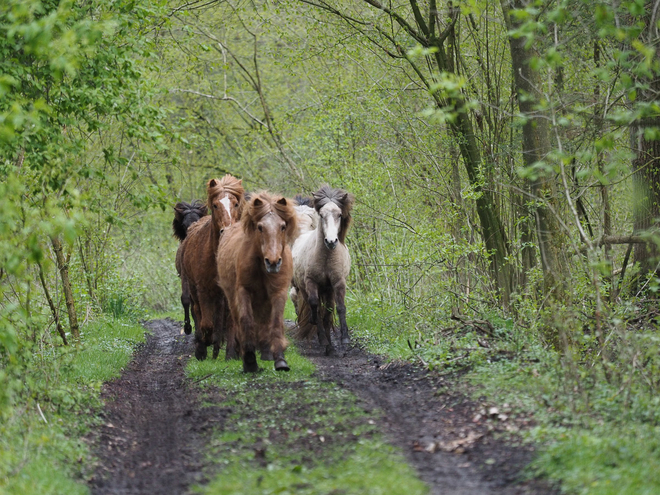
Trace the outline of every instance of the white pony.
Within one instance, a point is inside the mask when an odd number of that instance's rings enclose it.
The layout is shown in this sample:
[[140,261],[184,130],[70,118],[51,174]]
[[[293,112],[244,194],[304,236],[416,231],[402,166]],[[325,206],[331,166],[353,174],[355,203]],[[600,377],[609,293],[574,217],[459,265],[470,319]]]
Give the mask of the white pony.
[[[351,259],[344,241],[351,222],[350,212],[355,198],[341,189],[333,189],[326,185],[313,194],[314,209],[319,215],[318,224],[315,228],[301,234],[295,242],[292,249],[294,268],[291,297],[298,316],[298,323],[294,332],[297,338],[307,338],[316,330],[320,344],[325,347],[325,354],[330,355],[334,353],[331,337],[333,327],[335,304],[340,321],[341,343],[346,344],[350,342],[346,320],[345,294],[346,290],[346,279],[350,271]],[[298,218],[309,212],[301,210]]]

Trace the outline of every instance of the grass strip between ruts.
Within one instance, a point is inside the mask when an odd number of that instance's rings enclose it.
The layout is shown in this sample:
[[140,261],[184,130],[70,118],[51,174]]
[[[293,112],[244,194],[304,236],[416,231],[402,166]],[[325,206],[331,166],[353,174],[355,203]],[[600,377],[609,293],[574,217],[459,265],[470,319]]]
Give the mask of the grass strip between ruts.
[[199,380],[202,386],[213,386],[214,392],[208,396],[220,397],[221,403],[208,404],[229,409],[226,423],[213,431],[207,453],[211,480],[209,484],[195,487],[195,492],[207,494],[372,494],[411,495],[427,493],[428,489],[401,455],[383,440],[371,415],[361,408],[355,396],[334,384],[318,380],[314,375],[314,365],[291,348],[287,352],[291,373],[274,372],[272,362],[258,362],[264,371],[256,374],[243,374],[240,361],[189,361],[186,372],[191,380]]

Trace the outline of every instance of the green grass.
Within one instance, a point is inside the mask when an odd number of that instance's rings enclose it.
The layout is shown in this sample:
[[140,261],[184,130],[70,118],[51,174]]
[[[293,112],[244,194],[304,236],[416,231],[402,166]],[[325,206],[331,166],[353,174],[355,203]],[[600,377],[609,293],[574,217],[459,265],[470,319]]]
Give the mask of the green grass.
[[218,388],[216,392],[210,392],[208,405],[232,408],[224,427],[214,430],[206,456],[211,464],[211,481],[208,485],[195,487],[196,493],[213,494],[356,494],[423,494],[428,490],[400,455],[382,439],[369,415],[360,408],[355,397],[349,392],[331,383],[319,381],[314,375],[314,366],[292,347],[287,352],[287,360],[291,367],[290,373],[274,372],[272,362],[259,362],[264,371],[256,374],[244,374],[240,362],[207,361],[203,362],[189,361],[187,371],[189,378]]
[[19,403],[15,404],[0,424],[0,493],[10,495],[37,494],[88,494],[85,478],[90,475],[91,455],[87,445],[82,439],[97,421],[96,413],[101,406],[100,391],[102,383],[119,375],[122,369],[130,360],[136,344],[144,341],[144,328],[139,324],[122,320],[99,320],[82,328],[82,344],[80,348],[68,347],[48,348],[47,352],[35,352],[31,365],[25,369],[24,378],[25,387]]
[[[416,325],[398,313],[396,307],[377,306],[360,295],[349,308],[349,325],[354,335],[366,340],[369,348],[393,359],[405,359],[419,363],[423,360],[429,368],[441,374],[450,374],[461,369],[460,387],[462,392],[481,401],[499,406],[506,403],[513,417],[517,415],[532,416],[535,428],[522,432],[523,440],[536,443],[538,454],[526,475],[546,477],[557,483],[567,493],[594,494],[660,494],[660,399],[653,391],[653,384],[658,382],[658,335],[655,327],[625,333],[606,366],[583,353],[592,345],[589,340],[575,350],[574,362],[554,350],[541,345],[537,336],[527,328],[515,327],[511,321],[488,315],[495,328],[494,336],[487,337],[469,328],[437,331],[457,325],[451,321],[428,328],[424,333],[411,330]],[[413,352],[407,345],[408,339],[419,344]],[[479,341],[486,340],[489,347],[483,347]],[[608,365],[610,377],[605,376]]]
[[548,429],[540,428],[534,432],[536,437],[549,442],[549,446],[534,463],[537,471],[553,480],[560,481],[565,490],[572,493],[607,495],[623,494],[648,495],[660,493],[660,427],[636,424],[615,426],[610,424],[598,426],[589,429],[575,428],[571,429],[561,428]]

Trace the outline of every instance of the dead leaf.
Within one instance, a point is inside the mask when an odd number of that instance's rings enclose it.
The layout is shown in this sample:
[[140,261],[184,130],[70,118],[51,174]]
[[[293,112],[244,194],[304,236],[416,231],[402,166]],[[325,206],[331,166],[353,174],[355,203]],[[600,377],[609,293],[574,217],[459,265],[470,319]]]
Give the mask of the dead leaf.
[[477,441],[485,435],[474,431],[470,431],[465,438],[460,438],[452,441],[446,442],[437,442],[437,448],[446,452],[464,453],[466,449],[470,447]]

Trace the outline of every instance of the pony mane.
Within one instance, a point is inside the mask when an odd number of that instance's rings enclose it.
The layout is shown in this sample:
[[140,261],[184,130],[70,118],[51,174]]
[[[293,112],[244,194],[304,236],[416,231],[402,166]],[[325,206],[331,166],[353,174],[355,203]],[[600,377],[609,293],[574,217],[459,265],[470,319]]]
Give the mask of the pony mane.
[[172,224],[173,236],[182,241],[186,238],[188,229],[194,223],[201,218],[207,215],[207,208],[206,204],[198,200],[194,200],[192,203],[182,202],[178,202],[174,207],[174,218]]
[[239,209],[241,212],[245,204],[245,200],[244,197],[245,191],[242,185],[242,180],[236,178],[229,174],[227,174],[221,179],[210,179],[207,184],[207,188],[208,208],[212,210],[213,206],[213,200],[219,195],[225,193],[229,193],[235,196],[239,202]]
[[241,219],[245,233],[250,234],[255,232],[257,227],[257,223],[269,213],[273,213],[277,215],[286,222],[286,233],[287,241],[290,245],[298,235],[297,228],[297,219],[294,207],[295,202],[282,196],[272,195],[265,191],[260,191],[252,194],[250,199],[243,211]]
[[340,207],[342,220],[338,234],[338,238],[341,243],[345,245],[345,239],[352,220],[351,211],[355,198],[353,195],[339,188],[332,188],[328,185],[323,185],[320,189],[313,194],[314,209],[318,212],[327,204],[331,202]]
[[314,208],[313,207],[313,198],[308,197],[301,194],[297,194],[293,198],[296,204],[300,206],[306,206]]

